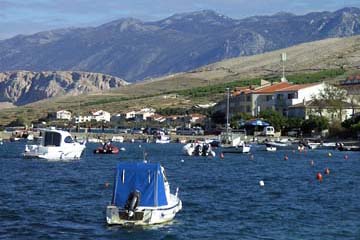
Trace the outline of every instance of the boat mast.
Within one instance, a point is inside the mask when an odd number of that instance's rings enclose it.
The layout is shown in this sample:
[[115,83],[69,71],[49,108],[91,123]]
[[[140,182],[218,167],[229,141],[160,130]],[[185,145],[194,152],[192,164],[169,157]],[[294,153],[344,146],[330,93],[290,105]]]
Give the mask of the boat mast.
[[229,90],[231,89],[227,88],[226,87],[227,93],[227,101],[226,116],[226,142],[230,141],[229,140]]

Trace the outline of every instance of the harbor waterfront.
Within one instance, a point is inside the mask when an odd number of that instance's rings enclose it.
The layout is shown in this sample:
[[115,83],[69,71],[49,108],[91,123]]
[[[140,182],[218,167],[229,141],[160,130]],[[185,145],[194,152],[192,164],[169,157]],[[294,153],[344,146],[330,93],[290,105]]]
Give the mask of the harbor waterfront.
[[[81,160],[65,161],[52,161],[23,158],[24,142],[5,142],[1,146],[0,160],[0,239],[7,239],[328,239],[355,239],[360,235],[358,214],[360,210],[359,191],[360,173],[359,156],[358,152],[346,152],[323,150],[296,151],[292,150],[279,150],[275,152],[266,152],[261,146],[253,146],[250,154],[225,154],[224,158],[220,158],[220,149],[216,149],[216,157],[193,157],[182,155],[182,144],[162,144],[130,143],[116,144],[127,149],[117,155],[96,155],[91,151],[99,145],[95,143],[88,144]],[[183,207],[174,220],[167,224],[148,227],[126,228],[106,225],[105,210],[111,200],[116,164],[123,161],[142,161],[145,155],[149,162],[160,162],[165,168],[172,189],[179,187],[179,195],[183,203]],[[322,183],[315,178],[319,171],[323,176]],[[327,174],[323,171],[327,168],[331,171]]]

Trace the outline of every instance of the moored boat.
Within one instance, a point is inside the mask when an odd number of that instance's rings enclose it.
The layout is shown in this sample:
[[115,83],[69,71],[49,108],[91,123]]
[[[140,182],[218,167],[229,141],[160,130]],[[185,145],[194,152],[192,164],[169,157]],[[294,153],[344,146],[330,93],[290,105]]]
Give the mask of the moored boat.
[[222,152],[225,153],[249,153],[251,149],[251,146],[246,144],[247,143],[242,142],[241,144],[234,146],[230,146],[222,147]]
[[157,224],[171,221],[182,208],[182,203],[178,196],[178,188],[175,194],[170,193],[170,187],[166,177],[164,168],[158,163],[148,163],[138,162],[136,163],[119,163],[117,166],[116,175],[111,205],[107,206],[106,211],[106,220],[109,225],[119,224],[120,225],[146,225]]
[[39,158],[55,160],[62,160],[79,159],[84,151],[86,142],[79,143],[75,141],[72,137],[69,132],[61,130],[56,130],[54,127],[49,129],[43,129],[41,132],[42,139],[40,144],[36,145],[25,145],[25,151],[23,156],[29,158]]

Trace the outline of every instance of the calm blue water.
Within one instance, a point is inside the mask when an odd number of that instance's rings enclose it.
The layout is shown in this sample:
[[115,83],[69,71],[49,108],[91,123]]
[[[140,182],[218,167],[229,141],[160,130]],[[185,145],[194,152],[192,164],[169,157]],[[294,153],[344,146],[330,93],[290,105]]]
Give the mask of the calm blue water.
[[[332,151],[332,157],[328,157],[328,151],[321,150],[304,153],[289,151],[280,151],[273,153],[253,149],[253,160],[251,155],[225,155],[224,159],[216,158],[194,158],[181,156],[181,144],[170,144],[166,145],[146,144],[119,144],[128,150],[117,155],[93,155],[92,150],[98,145],[89,143],[83,158],[77,161],[65,162],[51,162],[43,160],[21,159],[21,153],[25,147],[22,143],[6,143],[0,147],[0,239],[235,239],[360,239],[360,153],[348,153],[348,160],[344,160],[345,153]],[[105,223],[105,207],[111,199],[113,178],[116,163],[120,161],[132,161],[142,158],[144,148],[150,161],[160,161],[166,169],[173,192],[178,185],[183,203],[183,209],[170,224],[160,226],[141,228],[108,227]],[[315,178],[317,171],[323,172],[327,166],[332,172],[320,184]],[[260,179],[266,183],[264,187],[259,186]],[[284,154],[288,154],[289,160],[284,162]],[[310,166],[310,160],[316,161],[314,166]],[[106,182],[111,184],[110,188],[105,187]]]

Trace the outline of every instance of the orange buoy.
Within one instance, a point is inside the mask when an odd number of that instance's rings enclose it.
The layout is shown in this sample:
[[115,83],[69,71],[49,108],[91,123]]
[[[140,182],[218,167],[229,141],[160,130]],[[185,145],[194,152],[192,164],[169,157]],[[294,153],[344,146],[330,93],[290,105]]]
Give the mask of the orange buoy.
[[326,168],[324,172],[327,176],[328,175],[330,174],[330,169],[328,168]]
[[223,159],[224,159],[224,155],[222,151],[220,154],[220,158]]
[[349,159],[347,158],[349,158],[347,154],[345,156],[344,154],[344,159],[347,160]]
[[286,154],[284,157],[285,162],[286,161],[288,160],[288,156]]
[[321,173],[319,171],[316,176],[316,178],[320,183],[323,179],[323,177]]

